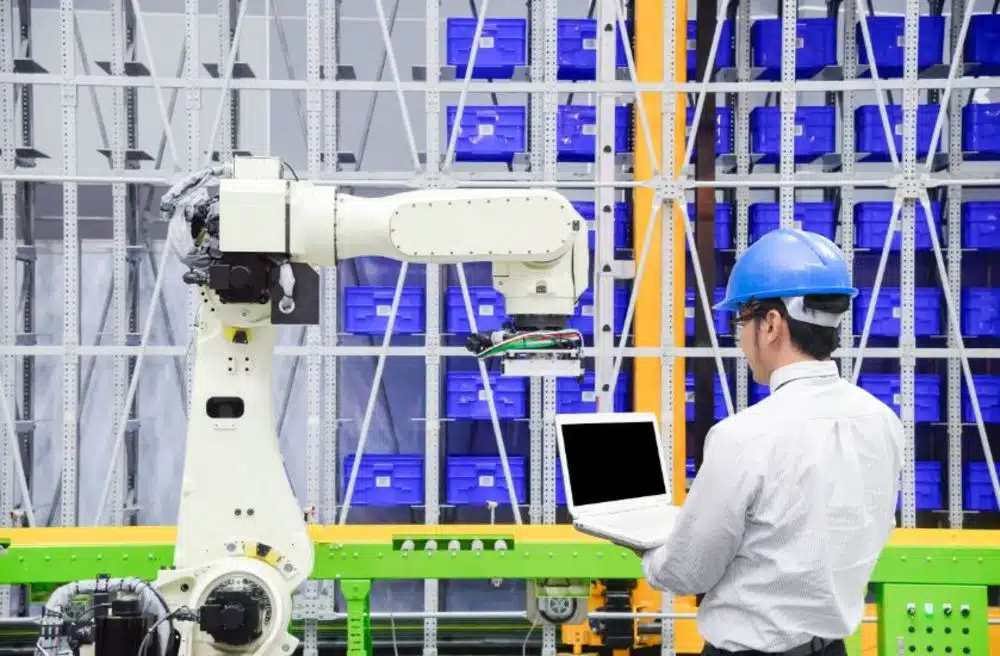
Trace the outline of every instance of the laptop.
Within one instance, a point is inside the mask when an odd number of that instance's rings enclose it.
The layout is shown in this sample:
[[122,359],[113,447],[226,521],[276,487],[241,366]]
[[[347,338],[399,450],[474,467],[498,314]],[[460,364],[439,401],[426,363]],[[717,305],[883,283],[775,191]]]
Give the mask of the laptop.
[[556,416],[557,440],[568,510],[578,531],[634,549],[647,550],[665,544],[681,510],[671,504],[671,493],[663,457],[657,419],[655,413],[595,413],[591,414],[561,414]]

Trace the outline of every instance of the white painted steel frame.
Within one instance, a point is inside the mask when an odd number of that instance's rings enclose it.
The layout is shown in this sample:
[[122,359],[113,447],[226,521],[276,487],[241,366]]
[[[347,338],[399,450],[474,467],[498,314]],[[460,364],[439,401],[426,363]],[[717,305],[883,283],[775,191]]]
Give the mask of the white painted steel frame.
[[[750,177],[751,168],[749,119],[752,106],[748,94],[738,94],[736,98],[735,145],[737,168],[737,175],[744,178]],[[749,82],[752,77],[750,28],[751,18],[751,3],[742,2],[737,7],[738,14],[735,29],[736,40],[735,45],[737,79],[741,82]],[[749,240],[749,222],[750,188],[740,187],[735,190],[735,219],[734,242],[737,258],[747,249]],[[750,371],[744,359],[734,361],[736,381],[736,409],[741,410],[748,406]]]
[[[425,524],[432,525],[440,523],[441,441],[441,387],[443,362],[441,356],[441,285],[443,270],[440,264],[426,264],[425,269],[426,286],[425,337],[425,462]],[[440,81],[440,5],[435,2],[427,2],[425,21],[425,63],[428,88],[424,98],[425,114],[425,132],[426,172],[431,184],[440,176],[441,118],[441,96],[435,87]],[[437,656],[437,617],[425,617],[423,629],[423,656]],[[440,609],[441,582],[429,579],[424,582],[424,613],[437,613]]]
[[[127,205],[127,185],[123,183],[112,184],[113,237],[112,242],[112,338],[115,345],[125,345],[128,331],[128,273],[126,255],[128,224]],[[126,168],[127,128],[127,89],[113,89],[111,104],[110,157],[113,172],[120,175]],[[111,53],[110,71],[115,75],[125,75],[126,24],[125,7],[120,0],[111,0],[109,9]],[[111,510],[108,515],[110,525],[122,525],[124,518],[125,460],[124,450],[112,456],[110,467],[111,480],[108,501]],[[112,411],[118,413],[127,413],[126,398],[128,374],[128,358],[123,354],[112,356]]]
[[[176,76],[146,77],[125,77],[90,75],[75,75],[66,80],[58,75],[48,73],[16,73],[0,73],[0,83],[33,84],[40,86],[61,86],[67,83],[79,87],[124,87],[178,89],[188,88],[185,78]],[[683,93],[696,93],[702,91],[702,81],[652,83],[648,82],[635,84],[628,80],[603,83],[558,81],[552,88],[557,93],[599,92],[629,94],[641,91]],[[227,82],[211,78],[200,78],[192,85],[196,88],[215,91],[224,87],[231,90],[288,91],[306,92],[309,86],[304,79],[234,78]],[[870,77],[851,80],[794,80],[797,92],[871,91],[875,85]],[[324,91],[361,92],[395,92],[397,87],[391,82],[371,80],[325,79],[314,87]],[[743,85],[738,82],[712,81],[704,89],[709,92],[720,93],[752,92],[756,93],[781,92],[783,82],[756,80]],[[880,80],[876,88],[891,91],[913,86],[920,90],[943,89],[948,83],[938,78],[919,78],[913,83],[894,78]],[[951,87],[965,89],[1000,87],[1000,75],[954,79]],[[505,81],[503,89],[513,93],[530,93],[544,91],[545,86],[534,81]],[[399,88],[404,92],[424,93],[431,87],[426,81],[401,81]],[[433,87],[441,93],[457,93],[462,90],[463,81],[442,81]],[[497,90],[494,82],[472,81],[468,89],[470,93],[486,93]]]
[[[660,279],[661,305],[666,311],[661,312],[660,345],[674,344],[674,276],[684,271],[684,262],[674,259],[675,235],[672,224],[677,202],[677,198],[665,198],[658,209],[661,217],[661,262]],[[676,170],[675,141],[677,122],[686,120],[686,104],[678,103],[679,95],[666,93],[661,96],[661,151],[662,170],[671,175]],[[660,435],[674,436],[674,375],[678,365],[683,371],[683,363],[678,363],[674,357],[666,357],[660,354]],[[676,78],[678,66],[674,54],[677,50],[677,0],[665,0],[663,10],[663,54],[662,67],[664,79]],[[674,622],[661,623],[661,655],[671,656],[675,653],[676,635]],[[673,439],[663,439],[661,445],[665,469],[673,477],[675,456]],[[661,594],[661,609],[672,612],[674,605],[674,594],[664,590]],[[697,123],[692,123],[691,134],[697,134]]]
[[[962,404],[961,400],[962,370],[961,363],[952,357],[947,365],[948,481],[948,511],[949,523],[952,528],[963,528],[964,518],[962,475]],[[947,187],[948,265],[949,284],[955,312],[960,315],[961,307],[962,222],[961,218],[962,186],[953,185]],[[960,90],[953,90],[949,111],[949,173],[956,176],[961,174],[963,156],[962,155],[963,108],[966,100],[967,92]],[[953,66],[962,67],[964,32],[967,28],[966,14],[971,14],[972,6],[966,13],[965,0],[952,0],[951,13],[951,46]],[[948,346],[955,348],[962,335],[948,327]]]
[[[3,455],[0,471],[0,525],[8,528],[11,524],[12,512],[16,505],[14,489],[15,471],[24,472],[16,427],[15,378],[16,356],[6,355],[0,358],[0,434],[0,451]],[[7,308],[18,308],[16,198],[15,182],[3,182],[1,200],[3,240],[0,244],[0,303]],[[15,149],[16,120],[14,84],[1,84],[0,89],[0,165],[5,172],[13,172],[16,166]],[[0,71],[7,73],[14,70],[14,20],[13,3],[6,1],[0,9]],[[0,335],[4,344],[15,344],[17,328],[17,312],[5,312],[0,320]],[[0,586],[0,614],[10,615],[12,590],[11,586]],[[30,512],[29,521],[33,526],[34,518],[26,483],[21,491],[22,501]]]
[[[4,321],[1,357],[3,407],[12,409],[3,426],[7,456],[0,472],[0,503],[5,511],[15,506],[14,481],[20,451],[12,447],[15,358],[48,353],[63,356],[62,466],[59,522],[64,525],[76,523],[79,356],[111,356],[115,364],[114,405],[122,414],[112,462],[121,462],[121,442],[143,357],[187,355],[184,347],[148,347],[150,326],[166,267],[162,259],[140,347],[127,346],[125,184],[154,184],[167,182],[169,174],[126,171],[121,95],[112,107],[111,173],[77,172],[75,147],[78,91],[87,87],[153,87],[173,163],[180,162],[161,90],[183,89],[188,113],[187,163],[191,169],[200,163],[199,112],[202,89],[222,89],[208,146],[209,157],[217,144],[221,158],[231,153],[238,122],[230,114],[230,89],[286,89],[304,91],[307,99],[308,177],[358,186],[480,184],[595,188],[599,263],[613,260],[614,187],[658,186],[664,217],[680,201],[686,239],[694,258],[693,232],[683,195],[686,190],[705,185],[672,173],[675,92],[697,91],[696,125],[705,93],[775,91],[782,93],[782,140],[779,175],[749,175],[749,103],[741,93],[736,110],[737,175],[712,182],[711,187],[736,190],[736,244],[743,251],[748,241],[749,188],[770,187],[780,189],[782,226],[791,223],[796,188],[842,187],[842,235],[848,251],[852,245],[853,190],[863,187],[897,188],[892,225],[902,216],[903,246],[901,251],[904,307],[900,348],[867,349],[867,339],[893,231],[887,237],[860,346],[839,350],[845,376],[858,376],[864,354],[901,358],[902,415],[908,431],[903,523],[913,525],[913,367],[917,358],[948,359],[949,510],[951,525],[961,526],[961,396],[962,373],[971,392],[979,433],[989,460],[992,461],[967,358],[1000,356],[996,349],[964,349],[959,318],[961,187],[1000,183],[995,176],[962,176],[960,126],[963,91],[977,87],[1000,87],[1000,78],[957,78],[962,48],[973,8],[953,0],[951,41],[954,54],[948,80],[921,80],[916,69],[918,1],[909,0],[905,16],[906,64],[902,78],[856,80],[855,16],[861,19],[863,44],[873,60],[864,3],[846,0],[844,81],[807,81],[794,79],[796,1],[783,0],[782,76],[780,82],[750,82],[747,2],[737,22],[738,83],[709,82],[729,2],[721,2],[706,77],[701,82],[638,84],[631,48],[626,49],[631,81],[614,81],[615,32],[599,30],[599,80],[579,85],[555,81],[555,0],[532,3],[532,80],[503,86],[510,91],[532,91],[532,173],[506,180],[451,172],[458,127],[450,134],[442,168],[440,165],[440,93],[458,91],[460,117],[467,94],[496,88],[494,84],[471,80],[478,39],[464,80],[441,82],[438,50],[440,41],[437,0],[427,2],[427,82],[401,81],[381,0],[375,4],[393,76],[392,82],[337,80],[337,14],[334,0],[324,0],[322,21],[319,0],[306,0],[309,23],[306,80],[232,79],[247,2],[240,3],[234,27],[230,0],[219,0],[219,65],[218,79],[198,74],[198,0],[185,0],[185,77],[125,77],[119,21],[113,21],[112,76],[77,75],[72,0],[60,0],[61,71],[58,74],[14,74],[13,19],[9,3],[0,11],[0,137],[4,248],[1,251],[2,289],[9,308],[16,297],[16,182],[51,181],[63,184],[64,342],[52,348],[17,343],[14,319]],[[663,150],[654,181],[616,181],[613,153],[609,157],[598,147],[596,181],[561,176],[555,164],[555,106],[560,92],[598,92],[598,144],[614,141],[614,94],[650,90],[663,93]],[[405,270],[403,264],[382,348],[338,347],[336,335],[336,270],[324,270],[324,327],[309,330],[305,346],[279,348],[279,354],[307,357],[308,441],[307,499],[330,522],[336,511],[336,357],[344,355],[379,355],[375,390],[388,355],[413,354],[389,342]],[[114,239],[114,346],[88,347],[79,343],[79,241],[76,187],[80,184],[113,184]],[[400,104],[415,173],[344,172],[337,169],[337,90],[393,90]],[[949,320],[949,348],[916,348],[913,325],[915,204],[922,203],[931,222],[927,188],[947,185],[950,215],[947,265],[935,232],[931,230]],[[62,112],[62,173],[37,174],[16,169],[12,136],[15,134],[14,85],[60,85]],[[843,173],[823,176],[794,173],[794,112],[797,92],[840,90],[843,94]],[[440,268],[428,265],[428,337],[426,347],[415,350],[426,358],[427,523],[439,522],[440,358],[463,350],[440,347]],[[663,322],[661,349],[635,349],[625,345],[635,305],[634,290],[619,346],[602,337],[588,354],[595,357],[601,403],[611,403],[623,356],[661,356],[661,379],[670,382],[674,357],[713,357],[725,382],[722,358],[736,356],[736,349],[720,349],[711,323],[709,349],[673,347],[671,317]],[[852,171],[855,91],[875,89],[897,178],[861,178]],[[542,480],[532,483],[531,521],[554,522],[554,455],[551,419],[556,399],[553,379],[532,383],[532,456],[542,455]],[[915,126],[919,90],[942,88],[945,99],[936,125],[932,156],[943,126],[944,107],[951,106],[950,156],[948,173],[917,171]],[[406,90],[425,92],[427,168],[421,170],[410,116],[403,101]],[[902,157],[897,153],[887,117],[883,90],[903,89],[904,143]],[[599,275],[595,285],[595,326],[613,325],[613,281]],[[97,518],[110,498],[112,522],[121,522],[121,466],[114,465],[106,479]],[[521,522],[488,378],[481,371],[516,521]],[[672,230],[663,229],[664,307],[672,306]],[[601,25],[613,21],[624,32],[625,5],[600,3]],[[665,62],[673,60],[673,0],[665,8]],[[436,619],[428,617],[424,626],[425,655],[436,654]],[[747,369],[737,367],[737,408],[746,405]],[[360,457],[352,470],[339,521],[346,521]],[[433,613],[438,605],[436,582],[426,582],[425,611]],[[672,390],[665,384],[662,398],[663,421],[672,421]],[[141,9],[130,1],[141,41],[149,48]],[[374,401],[370,398],[356,455],[364,449]],[[475,324],[462,267],[457,267],[470,323]],[[641,102],[637,137],[652,143]],[[695,265],[699,302],[710,306],[699,266]],[[138,356],[129,389],[124,388],[127,356]],[[476,25],[479,34],[488,10],[488,0],[483,0]],[[640,285],[646,251],[640,254],[634,288]],[[686,143],[685,162],[690,162],[695,130]],[[669,654],[671,631],[664,627],[664,652]],[[546,634],[545,651],[554,649],[554,633]],[[25,484],[22,501],[34,523]],[[1000,497],[996,472],[990,469],[994,491]],[[852,337],[849,324],[841,330],[845,339]]]

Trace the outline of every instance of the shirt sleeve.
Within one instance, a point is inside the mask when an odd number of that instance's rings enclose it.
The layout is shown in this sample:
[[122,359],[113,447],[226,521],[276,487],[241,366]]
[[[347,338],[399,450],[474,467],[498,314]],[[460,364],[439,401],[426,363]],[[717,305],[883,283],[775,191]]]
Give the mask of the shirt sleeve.
[[753,459],[719,424],[707,436],[703,463],[684,503],[671,536],[664,545],[646,553],[643,558],[643,572],[652,587],[679,595],[702,594],[712,589],[721,579],[737,552],[744,536],[747,512],[758,489],[758,476],[753,470]]

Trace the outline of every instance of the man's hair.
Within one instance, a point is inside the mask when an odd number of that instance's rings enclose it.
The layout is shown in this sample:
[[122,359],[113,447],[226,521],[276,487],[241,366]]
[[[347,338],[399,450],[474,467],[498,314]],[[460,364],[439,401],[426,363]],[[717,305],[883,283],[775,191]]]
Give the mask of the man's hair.
[[[794,346],[804,354],[817,360],[828,360],[840,341],[838,328],[806,323],[789,317],[785,303],[780,298],[774,299],[752,300],[739,310],[740,320],[753,320],[756,326],[764,319],[771,310],[777,311],[788,324],[790,337]],[[850,296],[829,293],[828,295],[806,295],[803,299],[803,308],[820,312],[839,314],[846,312],[850,306]]]

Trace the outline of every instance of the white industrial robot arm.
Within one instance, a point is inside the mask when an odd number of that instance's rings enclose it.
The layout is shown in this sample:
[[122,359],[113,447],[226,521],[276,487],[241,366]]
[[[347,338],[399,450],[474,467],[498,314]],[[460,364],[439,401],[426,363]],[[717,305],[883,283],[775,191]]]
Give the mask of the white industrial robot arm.
[[[460,263],[484,261],[493,262],[493,285],[503,294],[515,331],[561,330],[587,285],[589,265],[586,224],[566,199],[555,191],[540,189],[461,189],[419,190],[372,198],[344,194],[334,187],[281,178],[281,161],[274,158],[237,158],[231,177],[220,179],[218,197],[202,196],[201,209],[187,215],[192,237],[204,232],[208,239],[193,248],[200,256],[187,259],[192,271],[187,280],[214,289],[222,303],[270,301],[272,323],[315,323],[318,319],[318,305],[308,292],[288,294],[289,281],[309,285],[311,277],[303,266],[324,266],[355,257],[378,256],[415,263]],[[282,285],[281,264],[286,263]]]
[[[291,616],[291,595],[312,571],[315,555],[302,510],[288,480],[277,439],[272,402],[272,364],[277,324],[313,324],[319,321],[320,280],[315,266],[333,265],[350,257],[375,256],[422,263],[493,262],[493,286],[504,295],[511,326],[497,334],[473,336],[468,347],[482,357],[502,353],[505,373],[525,375],[571,375],[578,373],[582,339],[565,325],[588,282],[589,257],[586,224],[562,195],[546,190],[451,189],[414,191],[377,198],[352,197],[332,187],[281,178],[281,161],[273,158],[238,158],[229,170],[219,167],[190,176],[165,193],[160,210],[171,219],[170,242],[188,268],[183,279],[198,288],[201,298],[173,569],[161,572],[155,583],[171,609],[192,609],[188,621],[178,625],[179,656],[247,655],[280,656],[294,651],[298,641],[286,632]],[[210,195],[208,185],[219,180],[218,195]]]

